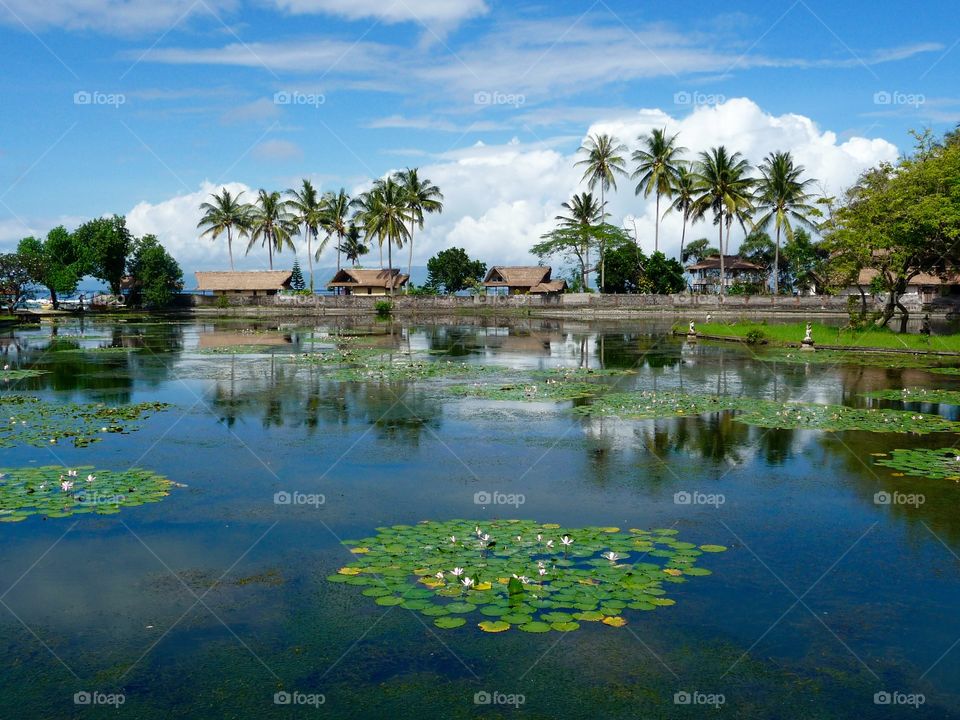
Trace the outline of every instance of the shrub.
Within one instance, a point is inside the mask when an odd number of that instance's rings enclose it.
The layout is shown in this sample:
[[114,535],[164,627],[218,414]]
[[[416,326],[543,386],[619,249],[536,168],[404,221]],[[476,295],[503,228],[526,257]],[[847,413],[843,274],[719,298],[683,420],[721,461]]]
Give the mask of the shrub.
[[753,328],[746,333],[745,338],[745,342],[750,345],[763,344],[767,342],[767,336],[765,332],[758,328]]
[[386,317],[391,314],[393,306],[391,301],[387,300],[379,300],[375,302],[374,307],[377,315],[381,317]]
[[215,307],[222,309],[227,309],[230,305],[228,297],[225,295],[218,295],[215,300]]

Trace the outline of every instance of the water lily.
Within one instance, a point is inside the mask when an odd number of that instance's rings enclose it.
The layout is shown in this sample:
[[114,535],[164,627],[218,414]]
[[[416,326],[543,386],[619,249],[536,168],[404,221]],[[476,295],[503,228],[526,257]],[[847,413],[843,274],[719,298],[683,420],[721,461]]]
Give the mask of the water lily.
[[86,481],[89,483],[93,482],[96,480],[96,476],[92,474],[88,474]]
[[542,536],[541,534],[537,534],[536,538],[538,542],[541,542],[542,540]]
[[459,577],[463,574],[464,570],[463,568],[459,567],[455,567],[450,571],[455,577]]
[[457,540],[456,541],[456,536],[450,536],[450,539],[451,543],[455,544]]
[[545,575],[548,571],[543,567],[539,567],[538,569],[538,573],[541,577]]
[[489,534],[484,534],[480,536],[480,540],[486,543],[490,541],[491,537]]
[[524,575],[519,575],[513,574],[513,577],[519,581],[523,584],[528,584],[530,581],[530,579]]
[[439,580],[443,580],[445,576],[443,571],[440,571],[436,573],[434,577],[435,577]]
[[71,490],[74,484],[72,481],[62,481],[60,484],[61,490],[65,492]]
[[570,537],[565,535],[561,539],[561,543],[566,547],[568,547],[572,545],[574,541]]
[[67,472],[68,477],[76,477],[77,475],[77,470],[68,470],[68,474]]
[[620,557],[617,552],[609,551],[608,552],[602,553],[602,557],[612,562],[616,562]]
[[461,581],[464,587],[464,588],[468,589],[476,583],[472,578],[468,577],[464,577]]
[[546,547],[548,548],[552,548],[554,544],[554,541],[552,540],[548,540],[546,543]]

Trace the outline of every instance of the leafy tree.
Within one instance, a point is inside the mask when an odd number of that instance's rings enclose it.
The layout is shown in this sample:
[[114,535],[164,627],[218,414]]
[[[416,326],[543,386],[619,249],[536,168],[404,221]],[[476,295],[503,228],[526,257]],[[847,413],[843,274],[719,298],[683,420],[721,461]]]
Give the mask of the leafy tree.
[[590,268],[590,257],[591,247],[597,243],[589,228],[598,224],[602,215],[601,207],[591,193],[583,193],[574,196],[569,202],[562,203],[562,207],[567,211],[567,215],[559,215],[555,217],[562,227],[580,233],[582,240],[582,247],[574,253],[580,269],[580,285],[584,288],[589,288],[589,275],[595,268]]
[[127,259],[132,243],[132,236],[128,230],[123,216],[114,215],[110,218],[98,218],[84,223],[72,233],[74,245],[82,251],[84,258],[84,268],[80,275],[89,274],[107,283],[114,295],[120,294],[122,281],[125,273]]
[[242,237],[249,232],[251,221],[251,206],[240,201],[243,191],[234,196],[226,188],[222,188],[221,195],[211,194],[212,202],[204,202],[200,207],[204,214],[198,223],[197,228],[205,228],[201,236],[209,236],[215,240],[225,231],[227,238],[231,272],[235,269],[232,251],[232,245],[233,233],[237,233],[238,237]]
[[652,292],[656,294],[670,294],[682,292],[686,289],[686,282],[682,265],[675,258],[668,258],[661,252],[654,252],[644,266],[643,270],[652,287]]
[[826,249],[856,268],[872,267],[879,272],[877,284],[887,297],[878,324],[887,325],[898,308],[902,314],[900,332],[906,332],[909,313],[901,301],[911,279],[921,273],[945,275],[960,265],[960,144],[948,143],[921,150],[905,158],[895,167],[886,164],[866,172],[847,194],[844,204],[834,212],[826,237]]
[[[543,235],[542,240],[531,248],[531,253],[542,259],[553,256],[559,256],[568,262],[575,263],[579,270],[581,278],[585,278],[589,272],[594,270],[586,266],[586,253],[591,246],[598,248],[601,254],[600,262],[601,268],[609,255],[608,251],[626,243],[635,254],[638,249],[631,238],[624,229],[608,224],[596,224],[594,225],[562,225],[556,229]],[[604,287],[602,278],[599,287]],[[601,273],[601,279],[605,274]]]
[[306,284],[304,280],[298,259],[295,258],[292,269],[290,283],[293,290],[298,291],[302,291],[306,288]]
[[786,268],[789,284],[793,290],[805,294],[823,284],[824,269],[828,264],[829,254],[822,245],[814,243],[809,232],[802,228],[798,228],[794,233],[793,237],[784,244],[783,256],[786,260]]
[[[759,168],[761,175],[757,188],[757,211],[760,215],[755,224],[759,228],[767,228],[772,222],[776,232],[776,240],[772,268],[780,268],[781,231],[789,241],[794,236],[793,223],[812,228],[813,224],[809,218],[821,216],[820,210],[810,204],[809,186],[816,181],[812,178],[802,179],[804,166],[795,164],[790,152],[775,152],[767,156]],[[774,272],[774,294],[779,294],[779,272]]]
[[149,307],[160,308],[170,305],[174,295],[183,288],[183,276],[181,268],[174,258],[170,256],[154,235],[146,235],[134,241],[132,254],[128,264],[128,272],[133,280],[133,301]]
[[294,215],[289,211],[287,202],[282,199],[281,193],[275,191],[271,192],[261,189],[258,194],[257,204],[253,206],[250,215],[250,238],[247,249],[247,254],[258,240],[268,248],[269,266],[273,270],[273,254],[275,250],[278,254],[285,247],[296,250],[291,238],[297,229]]
[[[303,179],[301,189],[289,189],[286,193],[292,197],[288,202],[289,208],[293,210],[293,220],[295,224],[303,227],[303,235],[307,242],[307,253],[310,291],[314,290],[313,254],[312,245],[317,239],[324,219],[325,204],[309,179]],[[326,241],[317,248],[317,255],[321,253],[326,244]],[[294,288],[300,290],[305,288]]]
[[[413,239],[415,226],[423,230],[425,214],[442,213],[443,207],[443,195],[438,186],[434,185],[429,179],[419,177],[418,168],[408,169],[396,174],[395,178],[402,188],[406,196],[407,206],[410,217],[408,275],[412,275]],[[407,289],[408,293],[412,286],[408,285]]]
[[656,197],[655,228],[655,252],[659,251],[660,202],[662,196],[670,198],[677,183],[681,156],[687,149],[676,144],[678,135],[668,136],[664,128],[653,130],[650,134],[640,137],[641,148],[632,153],[632,160],[638,165],[631,177],[639,181],[635,189],[636,196],[642,194],[648,198],[652,191]]
[[9,300],[11,307],[23,296],[26,289],[31,283],[31,276],[23,257],[17,252],[0,254],[0,295],[6,296]]
[[[606,223],[606,211],[605,194],[611,187],[616,190],[616,176],[627,176],[623,154],[628,150],[616,137],[606,134],[589,136],[582,147],[578,148],[578,153],[584,153],[587,157],[574,165],[586,167],[581,181],[587,181],[588,187],[592,190],[599,184],[601,192],[601,223]],[[601,247],[600,275],[602,287],[604,274],[603,265],[604,249]]]
[[84,273],[85,261],[81,248],[76,244],[72,235],[61,225],[49,231],[45,240],[29,237],[20,241],[17,252],[28,272],[33,283],[44,287],[48,290],[54,309],[59,309],[59,295],[75,292],[78,283]]
[[686,287],[683,268],[677,260],[672,258],[668,259],[662,252],[655,252],[649,258],[640,250],[627,244],[620,244],[607,251],[606,262],[608,266],[607,283],[603,292],[621,293],[666,294],[682,292]]
[[705,238],[701,238],[688,244],[682,253],[681,260],[684,264],[691,260],[698,263],[709,257],[719,255],[719,250],[709,244],[709,240]]
[[428,278],[425,287],[438,291],[442,289],[447,295],[471,288],[475,281],[484,279],[487,269],[486,264],[478,260],[471,260],[465,250],[461,248],[450,248],[441,251],[428,260],[427,266],[428,272]]

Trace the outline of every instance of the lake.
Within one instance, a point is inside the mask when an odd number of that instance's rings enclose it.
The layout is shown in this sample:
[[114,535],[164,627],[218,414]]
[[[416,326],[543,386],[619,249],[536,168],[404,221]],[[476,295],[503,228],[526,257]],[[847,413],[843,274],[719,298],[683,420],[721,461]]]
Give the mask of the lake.
[[[648,392],[647,398],[688,395],[899,410],[958,421],[958,406],[864,397],[867,392],[902,388],[960,390],[960,376],[929,373],[920,361],[893,368],[844,360],[812,361],[731,343],[691,342],[669,335],[672,319],[599,322],[454,317],[438,323],[350,319],[292,321],[159,319],[69,322],[18,329],[2,339],[5,364],[44,373],[3,383],[3,395],[36,395],[48,418],[67,406],[77,418],[91,404],[167,403],[102,433],[76,448],[69,435],[41,439],[40,414],[2,449],[1,468],[95,468],[92,473],[140,468],[173,481],[168,494],[110,513],[86,512],[0,523],[0,718],[130,717],[545,718],[680,718],[722,715],[740,718],[960,718],[960,484],[951,476],[934,480],[877,464],[894,449],[935,449],[956,446],[957,432],[911,433],[793,429],[740,422],[741,407],[641,420],[591,412],[593,394],[552,402],[552,383],[586,381],[609,393]],[[444,628],[423,611],[432,600],[425,591],[390,604],[377,602],[405,584],[421,592],[434,566],[395,574],[383,587],[345,581],[377,560],[377,535],[397,525],[446,533],[459,518],[468,535],[493,529],[496,543],[476,549],[476,558],[509,560],[557,525],[556,548],[530,550],[530,563],[553,556],[560,598],[597,597],[597,617],[622,617],[626,624],[570,618],[545,632],[521,631],[549,594],[535,577],[518,591],[529,617],[503,632],[485,632],[477,623],[499,618],[496,602],[463,600],[506,591],[508,577],[483,577],[494,589],[461,589],[442,565],[451,601],[467,604],[460,627]],[[664,594],[646,592],[671,604],[631,603],[603,587],[619,570],[581,548],[602,542],[643,549],[647,541],[635,530],[664,532],[666,553],[627,552],[629,562],[665,561]],[[417,569],[421,552],[402,528],[395,562]],[[399,363],[404,372],[385,372],[379,363]],[[560,554],[560,531],[574,544]]]

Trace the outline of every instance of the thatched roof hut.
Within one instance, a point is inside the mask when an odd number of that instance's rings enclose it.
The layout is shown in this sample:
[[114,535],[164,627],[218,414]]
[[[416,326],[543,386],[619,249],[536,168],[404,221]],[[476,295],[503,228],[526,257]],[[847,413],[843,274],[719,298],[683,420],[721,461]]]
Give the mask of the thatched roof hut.
[[342,268],[327,284],[329,289],[343,290],[344,294],[375,295],[383,295],[401,288],[409,281],[409,275],[401,273],[398,269],[372,269]]
[[197,290],[214,293],[216,295],[243,295],[247,296],[270,295],[275,295],[282,290],[289,290],[292,272],[284,270],[282,271],[249,271],[241,272],[225,271],[195,272],[197,283]]
[[488,289],[506,288],[509,294],[551,294],[560,293],[566,290],[567,284],[564,279],[551,280],[552,267],[546,266],[494,266],[488,272],[483,284]]

